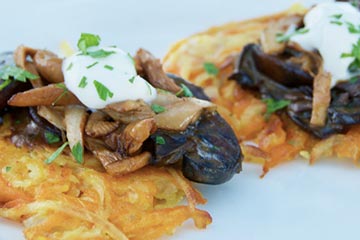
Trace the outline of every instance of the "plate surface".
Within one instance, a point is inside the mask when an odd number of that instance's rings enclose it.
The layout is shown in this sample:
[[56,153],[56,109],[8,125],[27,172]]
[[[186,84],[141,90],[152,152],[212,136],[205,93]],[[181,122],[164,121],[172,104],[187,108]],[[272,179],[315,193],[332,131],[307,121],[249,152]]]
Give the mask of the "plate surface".
[[[222,186],[198,186],[209,202],[201,207],[209,211],[213,218],[213,223],[204,231],[196,230],[190,221],[180,228],[174,236],[162,239],[197,239],[201,240],[222,239],[269,240],[326,239],[359,239],[358,220],[360,213],[360,170],[349,161],[322,160],[311,166],[304,160],[296,160],[273,169],[264,179],[258,179],[261,172],[261,165],[244,164],[244,171]],[[102,37],[104,44],[115,45],[133,53],[140,47],[146,48],[159,57],[163,56],[171,43],[214,25],[250,18],[283,10],[296,1],[289,0],[218,0],[214,1],[196,0],[182,0],[177,2],[161,0],[147,1],[73,0],[54,1],[44,0],[12,0],[2,2],[1,20],[0,24],[2,32],[0,51],[12,50],[20,44],[49,49],[57,51],[59,44],[63,39],[75,44],[80,33],[85,32],[97,33]],[[22,240],[21,226],[4,220],[0,220],[0,240]],[[323,1],[308,0],[302,2],[309,6],[314,3]]]

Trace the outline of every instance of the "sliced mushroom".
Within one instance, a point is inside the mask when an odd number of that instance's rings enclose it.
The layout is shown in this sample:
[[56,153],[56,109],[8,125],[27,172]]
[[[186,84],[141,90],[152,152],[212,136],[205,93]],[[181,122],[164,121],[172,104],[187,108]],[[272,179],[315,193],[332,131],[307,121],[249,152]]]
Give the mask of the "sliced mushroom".
[[149,164],[151,157],[151,153],[149,152],[144,152],[140,154],[135,156],[126,158],[119,161],[114,162],[110,164],[105,167],[106,171],[111,175],[116,176],[120,176],[129,173],[133,172]]
[[36,68],[42,77],[44,78],[49,82],[53,83],[57,83],[64,82],[64,77],[62,71],[62,61],[64,61],[55,54],[49,51],[45,50],[38,50],[34,56],[33,58]]
[[81,102],[70,92],[64,88],[56,84],[51,84],[46,86],[33,89],[13,95],[8,101],[8,105],[13,106],[21,107],[36,106],[51,106],[58,105],[60,106],[74,104],[81,104]]
[[312,111],[311,115],[310,124],[313,126],[321,127],[325,125],[328,113],[328,108],[330,104],[331,98],[331,74],[325,71],[321,68],[318,75],[314,78],[313,94]]
[[260,37],[260,40],[263,51],[268,54],[276,54],[281,53],[285,50],[286,44],[284,43],[280,43],[276,41],[277,34],[286,32],[289,28],[289,27],[293,27],[295,31],[297,26],[299,26],[302,20],[302,17],[298,15],[291,15],[291,16],[280,18],[279,20],[270,22],[267,27],[262,33]]
[[132,172],[145,166],[149,164],[151,157],[151,153],[147,152],[144,152],[136,156],[128,157],[122,156],[120,153],[109,150],[102,140],[86,137],[86,146],[100,161],[108,173],[115,176],[121,175]]
[[194,98],[180,98],[179,101],[166,106],[166,111],[158,114],[154,117],[156,122],[156,124],[159,128],[167,130],[184,131],[188,126],[196,121],[204,110],[213,111],[216,109],[216,106],[210,102]]
[[143,77],[149,81],[154,87],[162,89],[176,93],[180,91],[181,89],[174,81],[173,79],[169,78],[163,70],[162,66],[159,60],[154,57],[151,53],[143,49],[139,49],[135,57],[135,62],[136,62],[138,67],[136,67],[142,71],[144,75]]
[[124,101],[110,104],[105,107],[104,112],[111,116],[114,120],[119,121],[125,123],[129,123],[135,121],[154,117],[155,113],[151,110],[150,106],[147,104],[142,100],[126,100],[128,101]]
[[113,121],[109,119],[108,115],[101,111],[96,111],[92,113],[91,113],[87,122],[85,129],[86,134],[92,137],[98,137],[105,136],[109,134],[118,128],[120,124],[119,122]]
[[110,135],[105,141],[112,149],[116,149],[121,155],[132,155],[136,153],[142,146],[145,140],[149,138],[151,134],[155,132],[157,128],[154,118],[150,118],[146,119],[135,121],[129,124],[120,132],[116,132]]
[[37,112],[38,114],[56,127],[61,130],[65,130],[64,116],[64,112],[58,109],[53,108],[45,106],[39,106]]
[[[69,143],[70,149],[72,149],[77,145],[81,144],[80,145],[83,151],[84,142],[83,139],[85,125],[88,115],[85,107],[77,105],[69,105],[65,107],[65,119],[66,135]],[[77,156],[80,158],[76,159],[78,162],[82,162],[83,156]],[[76,155],[75,158],[77,157]]]
[[24,69],[39,77],[40,78],[36,79],[30,81],[33,87],[35,88],[40,87],[44,85],[42,80],[39,75],[39,74],[34,65],[34,63],[30,62],[27,61],[27,57],[29,56],[33,58],[38,50],[22,45],[20,45],[14,52],[14,58],[15,64],[23,69]]

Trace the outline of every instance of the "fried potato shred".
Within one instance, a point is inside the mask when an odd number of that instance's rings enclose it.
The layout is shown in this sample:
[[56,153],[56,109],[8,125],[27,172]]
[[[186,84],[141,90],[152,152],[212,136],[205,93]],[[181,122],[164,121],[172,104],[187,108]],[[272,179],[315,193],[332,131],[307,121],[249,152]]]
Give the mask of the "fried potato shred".
[[[280,115],[272,114],[269,119],[266,115],[266,105],[252,92],[244,89],[233,81],[229,81],[228,76],[233,72],[234,58],[246,44],[258,42],[266,29],[275,21],[304,15],[307,9],[295,4],[291,9],[277,14],[240,22],[234,22],[212,28],[182,40],[172,46],[163,60],[165,71],[177,74],[204,88],[205,92],[210,96],[212,101],[218,105],[218,111],[234,130],[244,153],[245,161],[254,162],[263,164],[263,176],[273,167],[281,163],[294,159],[298,156],[308,156],[308,160],[312,163],[321,158],[334,156],[343,159],[350,159],[356,163],[360,157],[360,126],[356,125],[351,127],[345,134],[336,134],[327,139],[321,140],[315,138],[295,125],[285,114]],[[203,65],[209,61],[219,67],[219,72],[216,76],[207,73]],[[328,97],[321,100],[320,106],[327,110]],[[325,120],[320,111],[320,115],[317,122],[321,124]],[[328,93],[326,88],[323,92]]]
[[[188,180],[183,177],[180,171],[169,168],[146,167],[122,177],[114,177],[107,174],[98,160],[90,154],[86,156],[88,160],[82,165],[75,163],[69,154],[63,154],[51,165],[43,162],[55,149],[40,147],[31,150],[26,148],[17,148],[4,138],[0,138],[0,200],[1,204],[0,216],[12,220],[23,223],[25,227],[24,232],[26,239],[155,239],[165,234],[172,234],[176,228],[188,219],[192,218],[197,228],[204,228],[211,223],[211,216],[206,212],[196,208],[196,204],[204,204],[206,201],[197,190],[193,188]],[[177,205],[184,197],[188,199],[189,205]]]

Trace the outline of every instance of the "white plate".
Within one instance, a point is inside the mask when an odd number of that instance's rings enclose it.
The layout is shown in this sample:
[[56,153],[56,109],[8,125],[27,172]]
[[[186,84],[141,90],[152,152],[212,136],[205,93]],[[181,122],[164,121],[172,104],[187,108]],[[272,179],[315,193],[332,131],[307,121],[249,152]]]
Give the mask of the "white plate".
[[[358,222],[360,215],[360,170],[349,161],[340,162],[323,160],[310,167],[305,160],[297,160],[273,169],[264,179],[258,179],[261,172],[261,165],[244,164],[243,172],[228,183],[218,186],[208,186],[200,185],[199,188],[208,200],[208,204],[202,207],[210,212],[214,222],[204,231],[196,230],[190,221],[181,227],[171,239],[242,239],[246,240],[257,239],[287,239],[359,239]],[[207,0],[155,1],[124,1],[66,0],[60,1],[38,0],[28,1],[10,0],[2,2],[0,27],[1,33],[0,51],[11,50],[21,43],[31,46],[56,50],[60,41],[67,40],[75,44],[80,32],[90,32],[100,34],[105,44],[115,45],[134,53],[137,48],[144,47],[160,57],[164,55],[170,44],[193,33],[204,30],[211,26],[279,11],[291,5],[295,1],[285,0],[223,0],[211,1]],[[14,240],[23,239],[19,225],[0,220],[0,240],[10,239]],[[309,0],[303,2],[307,5],[322,1]]]

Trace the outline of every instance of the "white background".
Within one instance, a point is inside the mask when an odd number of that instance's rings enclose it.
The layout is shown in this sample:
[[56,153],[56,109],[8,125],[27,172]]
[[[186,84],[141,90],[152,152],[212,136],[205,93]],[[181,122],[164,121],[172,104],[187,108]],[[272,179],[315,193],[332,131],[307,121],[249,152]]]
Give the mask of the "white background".
[[[220,186],[198,186],[208,200],[208,204],[202,207],[210,212],[214,222],[204,231],[196,230],[191,222],[187,222],[171,239],[242,239],[246,240],[257,239],[295,240],[314,239],[360,239],[359,223],[360,215],[360,169],[348,161],[323,160],[310,167],[305,160],[297,160],[273,169],[264,179],[258,179],[261,172],[261,165],[244,164],[243,172],[228,183]],[[140,47],[146,48],[161,58],[165,54],[171,43],[212,26],[283,10],[291,5],[294,1],[288,0],[223,0],[211,1],[207,0],[153,1],[122,1],[68,0],[58,1],[50,0],[14,1],[1,0],[0,20],[1,37],[0,51],[11,50],[21,43],[36,47],[56,50],[61,40],[67,40],[74,45],[81,32],[90,32],[99,34],[105,44],[118,46],[133,53]],[[9,227],[14,225],[3,221],[0,225],[0,240],[13,240],[22,239],[19,228]],[[301,1],[309,6],[317,1]]]

